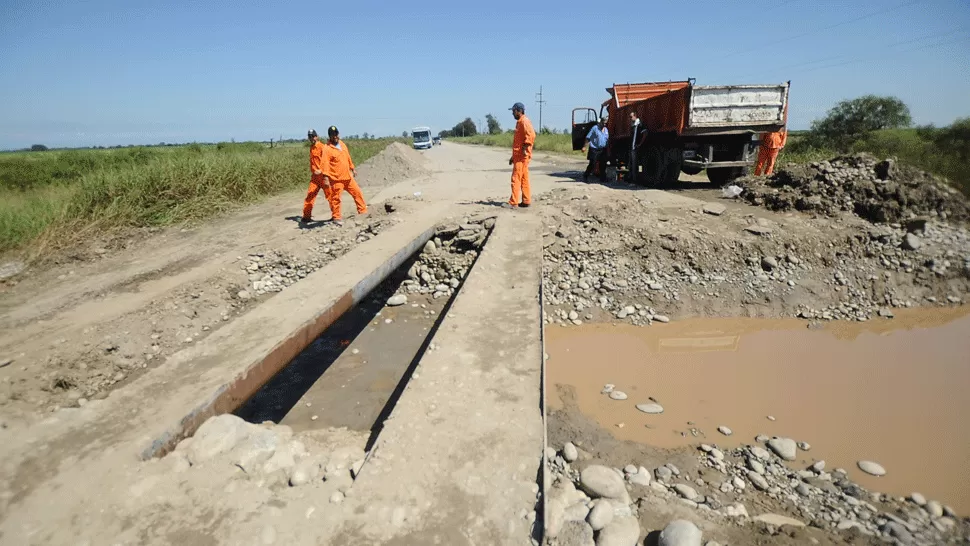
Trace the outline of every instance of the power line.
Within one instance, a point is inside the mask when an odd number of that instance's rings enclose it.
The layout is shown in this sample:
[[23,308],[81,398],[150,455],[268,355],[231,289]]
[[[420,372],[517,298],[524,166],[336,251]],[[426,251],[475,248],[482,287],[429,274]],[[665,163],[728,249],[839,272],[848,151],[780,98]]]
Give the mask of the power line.
[[[956,28],[942,34],[934,33],[885,45],[879,47],[883,49],[896,47],[935,38],[943,38],[966,32],[966,28]],[[777,67],[770,67],[770,71],[783,70],[821,63],[848,59],[849,57],[843,54],[809,61],[805,61]],[[764,74],[764,69],[757,72],[751,72],[738,77],[745,78],[752,75],[759,74]]]
[[[865,14],[854,19],[839,22],[829,26],[809,31],[777,40],[772,41],[772,45],[802,38],[818,32],[822,32],[845,25],[855,23],[873,17],[887,13],[925,1],[926,0],[911,0],[906,2]],[[754,47],[739,51],[726,55],[722,58],[732,57],[741,54],[759,50],[762,46],[754,46]]]
[[[941,42],[932,44],[928,44],[918,47],[895,52],[890,52],[889,56],[893,56],[925,50],[955,44],[965,39],[965,37],[961,36],[954,39],[948,40]],[[834,64],[820,66],[803,71],[802,73],[807,73],[828,68],[835,68],[859,62],[866,62],[884,59],[888,55],[880,55],[872,57],[857,58]]]

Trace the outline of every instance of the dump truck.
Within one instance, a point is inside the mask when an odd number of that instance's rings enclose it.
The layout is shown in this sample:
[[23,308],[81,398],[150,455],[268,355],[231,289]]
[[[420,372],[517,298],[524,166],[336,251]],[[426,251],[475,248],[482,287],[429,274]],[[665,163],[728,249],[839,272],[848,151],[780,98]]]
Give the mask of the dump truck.
[[[616,84],[605,90],[611,95],[599,108],[581,107],[572,110],[572,143],[574,151],[582,149],[588,132],[601,116],[608,115],[609,139],[606,152],[607,178],[620,177],[640,185],[667,185],[677,181],[680,173],[697,174],[705,170],[710,183],[723,185],[746,173],[754,165],[761,133],[781,130],[787,123],[788,97],[790,83],[759,85],[697,86],[693,77],[683,81]],[[636,112],[644,131],[639,131],[636,139],[632,138],[631,112]]]

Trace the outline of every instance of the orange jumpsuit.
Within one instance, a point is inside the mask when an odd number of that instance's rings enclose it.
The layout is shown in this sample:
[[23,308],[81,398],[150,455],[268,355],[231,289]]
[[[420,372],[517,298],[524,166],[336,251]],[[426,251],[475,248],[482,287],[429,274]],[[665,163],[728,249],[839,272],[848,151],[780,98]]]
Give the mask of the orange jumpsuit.
[[353,177],[352,172],[355,168],[348,146],[340,139],[336,145],[329,142],[325,145],[326,155],[324,174],[330,181],[331,187],[328,197],[333,220],[338,221],[342,219],[341,212],[341,196],[345,189],[354,199],[358,214],[363,214],[367,213],[367,207],[360,189]]
[[[529,173],[528,166],[532,156],[532,149],[535,139],[535,132],[530,120],[523,114],[517,121],[512,144],[512,159],[513,169],[511,177],[511,196],[508,204],[514,206],[531,204],[531,191],[529,181]],[[523,153],[522,148],[525,143],[529,145],[528,151]]]
[[780,150],[785,146],[787,139],[787,130],[783,129],[779,131],[763,133],[760,142],[758,158],[755,171],[755,175],[771,175],[773,172],[775,161]]
[[[306,221],[311,221],[312,211],[317,195],[322,187],[325,197],[329,204],[330,196],[330,190],[325,184],[325,176],[323,163],[324,153],[324,144],[318,140],[310,147],[310,160],[311,180],[308,192],[304,202],[302,218]],[[314,174],[319,171],[321,174]]]

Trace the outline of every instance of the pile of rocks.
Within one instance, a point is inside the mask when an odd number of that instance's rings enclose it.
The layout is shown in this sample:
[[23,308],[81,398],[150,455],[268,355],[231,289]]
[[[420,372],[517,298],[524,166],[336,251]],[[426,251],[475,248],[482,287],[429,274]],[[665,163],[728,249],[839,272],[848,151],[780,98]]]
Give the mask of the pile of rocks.
[[970,219],[970,204],[962,194],[942,180],[928,173],[888,160],[881,161],[868,154],[857,154],[809,164],[783,167],[770,177],[745,177],[735,182],[744,189],[741,196],[750,203],[774,210],[797,210],[835,217],[842,212],[851,212],[871,222],[897,222],[920,216],[963,222]]
[[285,252],[275,251],[250,254],[241,266],[247,273],[250,285],[247,289],[241,290],[236,294],[239,299],[246,300],[263,294],[280,292],[335,259],[345,254],[357,244],[368,240],[379,234],[385,222],[378,221],[367,224],[354,233],[330,239],[322,237],[311,250],[309,258],[301,259]]
[[403,281],[399,290],[399,294],[429,294],[436,298],[451,296],[458,287],[477,257],[490,231],[494,226],[494,218],[467,218],[457,224],[438,227],[432,240],[428,241],[418,258],[408,271],[407,279]]
[[828,220],[820,221],[822,228],[782,230],[777,223],[759,218],[746,226],[771,231],[770,237],[743,235],[744,220],[727,214],[712,222],[727,222],[715,230],[689,217],[657,215],[655,211],[630,207],[619,218],[611,215],[603,206],[548,218],[544,239],[544,293],[547,323],[580,324],[586,321],[617,319],[637,325],[647,325],[675,314],[737,315],[739,306],[764,306],[766,302],[778,307],[772,314],[818,319],[865,320],[892,316],[891,309],[931,304],[960,304],[970,292],[970,229],[937,220],[911,219],[903,223],[881,224],[858,223],[850,228],[832,226]]
[[[641,530],[637,514],[638,508],[632,504],[626,482],[644,487],[652,482],[646,468],[630,466],[623,470],[597,465],[589,465],[579,473],[570,470],[568,459],[575,460],[577,451],[574,445],[566,444],[561,455],[551,448],[546,452],[547,459],[555,470],[556,480],[550,490],[546,505],[546,520],[545,535],[548,544],[564,546],[635,546],[640,543]],[[661,531],[658,543],[662,546],[701,546],[702,533],[693,523],[676,519]]]
[[365,462],[365,452],[357,445],[338,446],[327,453],[310,451],[304,441],[295,437],[291,429],[284,425],[274,425],[271,421],[261,425],[251,424],[231,414],[225,414],[207,419],[192,436],[180,442],[174,451],[165,456],[162,461],[172,473],[193,472],[201,479],[221,472],[228,468],[236,468],[261,487],[280,488],[314,485],[331,489],[330,501],[336,503],[341,502]]
[[[827,473],[825,461],[815,461],[805,470],[793,471],[784,462],[797,460],[799,452],[812,449],[808,444],[787,438],[758,436],[758,444],[723,450],[713,445],[700,444],[695,476],[669,463],[652,470],[631,464],[622,469],[591,465],[579,472],[572,466],[584,455],[575,445],[567,442],[559,453],[550,448],[546,454],[553,483],[547,504],[547,532],[552,544],[592,544],[593,533],[616,521],[626,533],[624,541],[609,544],[634,544],[640,529],[633,527],[638,510],[649,510],[656,505],[673,502],[698,510],[709,519],[743,525],[753,522],[763,526],[770,535],[785,527],[796,528],[810,526],[849,537],[868,536],[899,544],[939,544],[963,538],[970,541],[970,523],[958,520],[952,509],[915,492],[905,500],[870,491],[849,480],[847,471],[839,469]],[[752,515],[746,506],[774,506],[792,515],[772,513]],[[886,469],[870,461],[859,461],[859,468],[868,474],[883,475]],[[690,530],[692,541],[661,543],[701,545],[701,532]],[[573,536],[590,537],[589,542],[574,541]],[[631,493],[640,495],[631,507]],[[602,546],[598,536],[596,546]]]

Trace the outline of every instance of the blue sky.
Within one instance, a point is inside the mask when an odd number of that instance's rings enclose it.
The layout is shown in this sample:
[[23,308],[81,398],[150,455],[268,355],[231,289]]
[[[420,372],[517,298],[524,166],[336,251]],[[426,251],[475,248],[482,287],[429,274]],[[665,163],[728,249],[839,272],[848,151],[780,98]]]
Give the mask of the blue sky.
[[612,82],[697,79],[698,84],[775,83],[791,79],[790,127],[804,128],[839,100],[869,93],[897,95],[909,104],[917,123],[945,124],[970,114],[970,2],[963,0],[829,0],[617,0],[607,3],[492,1],[480,3],[429,0],[422,2],[312,2],[224,0],[130,2],[117,0],[61,1],[0,0],[0,149],[25,147],[35,143],[59,146],[260,139],[304,136],[307,128],[337,124],[344,133],[398,134],[418,124],[447,129],[468,115],[477,121],[491,111],[507,127],[513,124],[508,108],[515,101],[524,102],[533,121],[539,123],[535,95],[542,84],[546,100],[542,123],[557,128],[568,127],[571,107],[600,104]]

